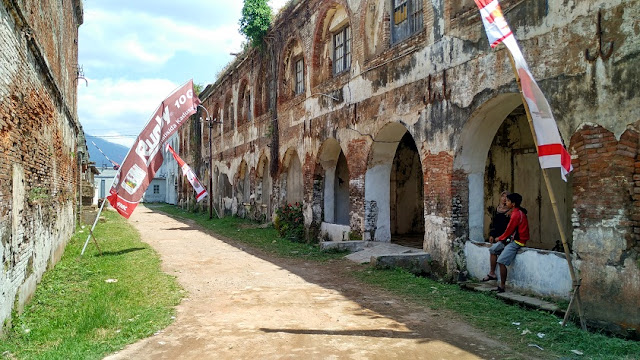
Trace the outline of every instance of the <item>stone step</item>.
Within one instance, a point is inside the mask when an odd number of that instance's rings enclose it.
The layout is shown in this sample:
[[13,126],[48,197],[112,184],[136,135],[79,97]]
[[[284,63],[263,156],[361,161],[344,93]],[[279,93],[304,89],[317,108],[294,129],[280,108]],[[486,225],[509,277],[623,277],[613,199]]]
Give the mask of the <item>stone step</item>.
[[384,269],[399,268],[404,269],[415,275],[426,275],[431,273],[431,258],[430,254],[422,252],[423,253],[413,253],[389,255],[373,256],[371,258],[371,265],[379,269]]
[[[565,310],[553,303],[537,298],[516,293],[507,289],[504,293],[495,293],[498,297],[511,302],[519,303],[530,308],[539,309],[553,313],[559,316],[564,316]],[[496,281],[490,281],[485,283],[463,282],[459,283],[461,287],[474,291],[489,292],[497,288]]]

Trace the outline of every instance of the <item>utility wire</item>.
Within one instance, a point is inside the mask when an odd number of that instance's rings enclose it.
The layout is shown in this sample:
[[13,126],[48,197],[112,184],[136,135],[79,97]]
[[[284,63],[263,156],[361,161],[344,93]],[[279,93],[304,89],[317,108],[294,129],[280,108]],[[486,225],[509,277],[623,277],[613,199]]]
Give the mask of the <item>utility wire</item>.
[[92,143],[100,152],[106,159],[112,163],[113,167],[114,170],[118,170],[120,166],[119,164],[109,158],[97,145],[94,141],[91,141]]

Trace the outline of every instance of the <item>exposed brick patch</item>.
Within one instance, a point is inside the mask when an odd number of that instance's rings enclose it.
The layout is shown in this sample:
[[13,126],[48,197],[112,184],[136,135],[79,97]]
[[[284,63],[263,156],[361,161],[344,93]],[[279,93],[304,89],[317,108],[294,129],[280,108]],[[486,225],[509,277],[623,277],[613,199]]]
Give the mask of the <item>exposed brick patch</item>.
[[[633,130],[627,130],[618,141],[611,132],[600,126],[585,126],[572,136],[570,150],[573,155],[572,163],[574,167],[573,178],[573,194],[574,210],[578,217],[579,228],[586,228],[599,224],[603,221],[618,219],[617,226],[627,228],[626,236],[630,248],[637,243],[640,230],[640,211],[637,210],[640,204],[640,179],[640,162],[638,158],[638,148],[639,134]],[[627,220],[620,220],[621,215]]]
[[468,175],[462,170],[455,170],[452,174],[451,184],[452,192],[452,222],[454,237],[462,242],[466,241],[469,232],[469,228],[468,224],[469,220],[469,186]]
[[428,150],[422,161],[424,181],[425,213],[449,218],[451,214],[452,193],[453,155],[444,152],[433,154]]

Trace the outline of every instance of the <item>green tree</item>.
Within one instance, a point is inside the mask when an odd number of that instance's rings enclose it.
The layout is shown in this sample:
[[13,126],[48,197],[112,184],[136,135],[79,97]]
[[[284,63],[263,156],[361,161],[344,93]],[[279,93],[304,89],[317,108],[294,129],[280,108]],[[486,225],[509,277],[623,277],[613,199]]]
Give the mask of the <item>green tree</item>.
[[242,16],[239,22],[240,28],[240,32],[245,35],[250,42],[252,46],[257,47],[262,45],[265,36],[271,24],[271,17],[272,11],[267,2],[267,0],[244,0],[244,5],[242,11]]
[[193,86],[195,94],[198,95],[202,92],[204,88],[202,84],[200,83],[194,83]]

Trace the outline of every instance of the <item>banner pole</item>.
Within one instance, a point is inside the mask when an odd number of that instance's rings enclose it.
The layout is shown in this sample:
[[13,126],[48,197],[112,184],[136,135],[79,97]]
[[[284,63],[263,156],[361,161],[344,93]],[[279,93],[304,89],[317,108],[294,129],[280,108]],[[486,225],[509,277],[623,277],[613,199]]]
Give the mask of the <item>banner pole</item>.
[[[96,241],[96,245],[98,248],[101,253],[101,251],[97,244],[97,240],[93,234],[93,232],[97,224],[99,218],[104,206],[105,202],[108,202],[107,197],[105,193],[105,196],[97,214],[93,224],[89,232],[89,234],[81,252],[81,256],[83,255],[85,251],[89,241],[92,235]],[[114,177],[110,188],[112,188],[115,183],[118,176],[122,168],[118,168],[118,169],[115,176]]]
[[[85,242],[81,252],[81,256],[83,255],[90,240],[93,235],[93,230],[94,230],[99,218],[104,206],[105,202],[109,201],[105,198],[107,197],[105,196],[100,207],[93,224],[90,230],[89,229],[89,234],[86,241]],[[96,239],[96,243],[97,245],[97,241]]]
[[[548,193],[563,246],[565,255],[568,265],[573,287],[573,294],[562,324],[564,327],[566,322],[575,298],[575,305],[577,306],[580,319],[581,326],[583,330],[587,330],[582,308],[579,292],[580,288],[580,279],[577,279],[572,262],[564,228],[561,221],[560,214],[557,204],[555,195],[546,169],[542,169],[543,176]],[[507,50],[518,86],[527,117],[530,128],[537,151],[538,151],[538,142],[530,111],[522,90],[521,81],[511,52]]]

